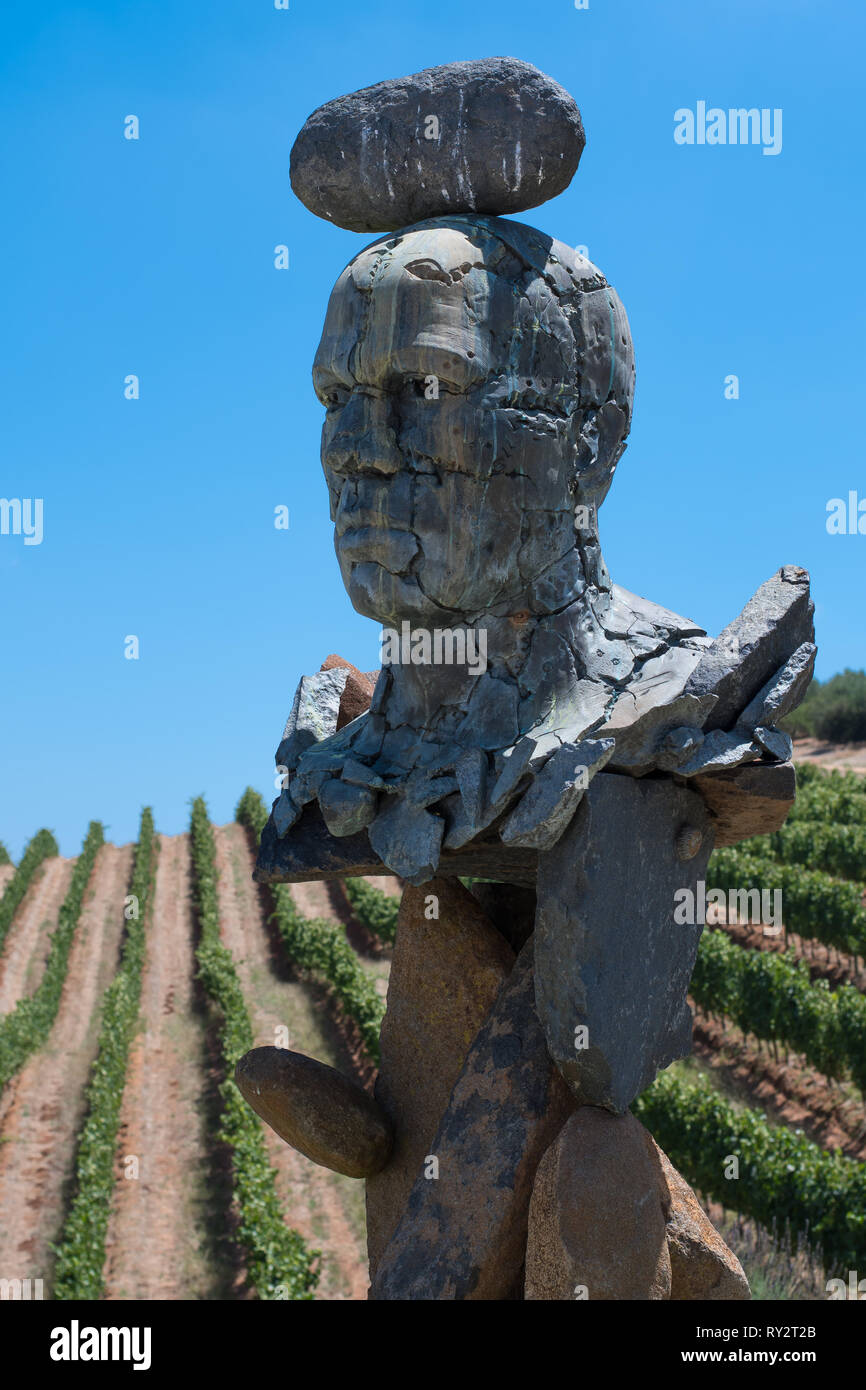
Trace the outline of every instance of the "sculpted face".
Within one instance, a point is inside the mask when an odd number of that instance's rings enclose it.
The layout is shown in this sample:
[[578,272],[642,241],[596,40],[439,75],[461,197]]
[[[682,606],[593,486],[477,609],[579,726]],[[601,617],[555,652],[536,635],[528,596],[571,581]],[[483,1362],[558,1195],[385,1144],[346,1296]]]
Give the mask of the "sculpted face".
[[321,456],[330,494],[336,549],[344,582],[356,610],[383,623],[470,621],[484,614],[554,611],[580,592],[586,570],[584,550],[597,545],[594,521],[575,530],[575,506],[595,507],[603,499],[628,431],[633,380],[631,345],[624,309],[597,269],[539,232],[497,219],[464,217],[425,224],[385,238],[363,251],[342,273],[332,294],[313,372],[316,392],[326,409]]

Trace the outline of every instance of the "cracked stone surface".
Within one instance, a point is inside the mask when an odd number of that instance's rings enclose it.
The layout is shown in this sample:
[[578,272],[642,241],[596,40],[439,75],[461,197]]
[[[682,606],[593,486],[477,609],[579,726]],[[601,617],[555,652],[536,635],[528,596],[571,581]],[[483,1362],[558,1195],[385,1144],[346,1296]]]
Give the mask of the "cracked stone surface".
[[445,64],[402,78],[386,81],[325,103],[307,119],[291,152],[290,171],[293,191],[311,212],[339,226],[361,232],[389,231],[440,213],[513,213],[534,207],[565,190],[576,170],[585,142],[580,113],[570,93],[531,64],[512,58],[504,57]]
[[321,451],[342,577],[356,610],[380,622],[393,639],[369,709],[338,729],[342,673],[336,669],[303,682],[277,759],[291,770],[273,816],[277,834],[292,834],[302,808],[317,797],[332,835],[351,836],[366,828],[382,863],[414,884],[436,873],[442,849],[459,850],[499,822],[503,844],[547,849],[566,828],[581,801],[562,748],[613,738],[608,768],[637,778],[659,772],[691,777],[758,761],[786,761],[789,744],[773,722],[796,703],[809,681],[812,609],[805,572],[788,566],[767,582],[720,638],[712,639],[695,622],[612,584],[601,553],[597,517],[627,440],[635,367],[625,311],[601,272],[562,243],[516,222],[469,214],[433,218],[379,239],[356,255],[332,292],[312,378],[326,411]]

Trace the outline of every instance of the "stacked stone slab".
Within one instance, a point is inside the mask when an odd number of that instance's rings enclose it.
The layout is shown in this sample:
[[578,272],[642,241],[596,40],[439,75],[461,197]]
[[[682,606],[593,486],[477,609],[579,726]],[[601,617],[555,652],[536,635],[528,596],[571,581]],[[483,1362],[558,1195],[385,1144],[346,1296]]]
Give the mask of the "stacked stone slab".
[[[660,1069],[691,1049],[691,1016],[685,998],[703,923],[674,924],[675,895],[697,890],[713,846],[778,828],[794,799],[790,741],[777,725],[804,695],[816,659],[808,575],[783,565],[720,636],[611,582],[601,552],[597,518],[630,432],[635,361],[624,307],[601,271],[567,245],[508,218],[566,190],[585,146],[580,112],[570,94],[536,68],[510,57],[443,65],[327,102],[308,118],[291,152],[291,186],[310,211],[340,227],[379,235],[343,271],[332,294],[313,375],[326,414],[321,447],[341,573],[355,609],[396,632],[408,628],[374,682],[335,656],[300,684],[276,757],[284,783],[263,836],[255,877],[262,883],[392,872],[405,879],[374,1097],[298,1055],[258,1049],[239,1064],[238,1081],[250,1104],[287,1140],[316,1161],[366,1180],[371,1299],[744,1299],[749,1286],[686,1183],[627,1109]],[[434,656],[443,628],[458,656]],[[457,880],[465,875],[492,881],[469,893]]]

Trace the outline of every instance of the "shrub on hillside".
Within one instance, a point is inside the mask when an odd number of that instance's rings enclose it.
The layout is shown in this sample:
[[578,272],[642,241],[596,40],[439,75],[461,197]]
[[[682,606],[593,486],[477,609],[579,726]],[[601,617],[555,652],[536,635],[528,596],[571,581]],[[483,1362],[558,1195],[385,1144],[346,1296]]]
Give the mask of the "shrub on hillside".
[[813,679],[802,705],[781,723],[792,735],[806,735],[833,742],[855,742],[866,741],[866,671],[846,670],[823,683]]

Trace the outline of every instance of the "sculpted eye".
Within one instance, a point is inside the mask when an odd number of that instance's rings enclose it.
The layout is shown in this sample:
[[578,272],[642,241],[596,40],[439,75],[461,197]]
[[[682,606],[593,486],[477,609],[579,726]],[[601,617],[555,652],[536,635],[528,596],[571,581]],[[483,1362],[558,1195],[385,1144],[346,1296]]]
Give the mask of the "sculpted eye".
[[350,393],[346,388],[338,386],[331,386],[319,393],[319,398],[321,402],[329,411],[344,406],[349,399]]

